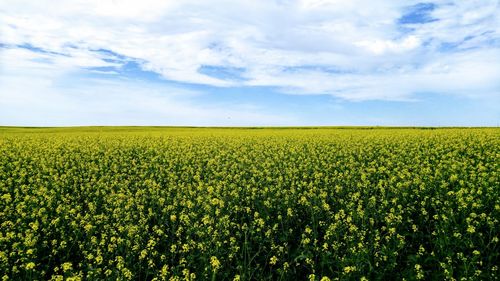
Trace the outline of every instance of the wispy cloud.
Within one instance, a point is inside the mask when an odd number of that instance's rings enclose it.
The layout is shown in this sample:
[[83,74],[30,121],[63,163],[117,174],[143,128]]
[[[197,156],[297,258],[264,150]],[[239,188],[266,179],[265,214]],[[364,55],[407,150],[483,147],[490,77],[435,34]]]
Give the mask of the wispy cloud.
[[91,58],[84,57],[68,63],[65,56],[22,48],[8,48],[3,50],[2,68],[0,78],[0,125],[58,126],[75,125],[200,125],[208,126],[219,125],[281,125],[297,122],[292,115],[269,113],[259,109],[257,105],[234,102],[210,102],[202,104],[196,103],[195,99],[205,94],[199,91],[138,78],[120,77],[118,72],[105,71],[106,75],[114,75],[116,79],[101,76],[103,72],[87,66],[106,66],[113,65],[95,57]]
[[[104,54],[93,50],[108,50],[140,62],[143,69],[161,74],[165,79],[224,87],[239,85],[262,85],[282,87],[287,92],[329,94],[358,99],[360,89],[367,88],[363,98],[390,98],[384,88],[377,88],[372,81],[382,73],[394,76],[395,86],[401,82],[409,82],[407,76],[424,76],[428,68],[451,61],[436,77],[445,76],[449,77],[460,76],[463,71],[461,64],[453,61],[463,59],[463,52],[478,48],[489,53],[488,59],[478,62],[498,72],[500,57],[498,46],[500,28],[498,1],[417,2],[381,1],[375,4],[365,1],[254,1],[245,3],[230,1],[103,1],[67,1],[50,8],[53,2],[7,1],[2,11],[2,43],[17,46],[26,44],[51,52],[57,52],[68,56],[57,59],[77,67],[107,65]],[[296,82],[297,77],[282,70],[288,67],[300,67],[305,65],[327,66],[357,72],[356,75],[331,74],[320,71],[297,73],[320,83],[321,87]],[[440,79],[429,84],[441,84],[428,90],[444,91],[447,85],[438,83]],[[239,69],[239,79],[227,74],[227,69]],[[353,86],[343,87],[346,80],[359,85],[351,94]],[[206,66],[221,69],[220,73],[208,72]],[[400,95],[408,96],[414,93],[402,91]],[[472,77],[469,82],[485,80]],[[447,44],[455,48],[442,49]]]
[[473,1],[360,1],[317,0],[279,1],[239,1],[219,0],[205,1],[183,0],[179,1],[131,0],[121,1],[103,0],[45,1],[3,0],[0,10],[0,72],[3,77],[26,77],[33,69],[33,79],[46,79],[42,69],[47,68],[52,72],[48,83],[55,83],[71,75],[89,71],[95,74],[110,75],[123,81],[122,74],[131,63],[146,73],[154,73],[166,81],[223,88],[242,87],[270,87],[284,94],[305,95],[330,95],[344,100],[359,101],[370,100],[417,101],[419,93],[433,93],[483,99],[497,99],[500,94],[500,5],[497,0]]

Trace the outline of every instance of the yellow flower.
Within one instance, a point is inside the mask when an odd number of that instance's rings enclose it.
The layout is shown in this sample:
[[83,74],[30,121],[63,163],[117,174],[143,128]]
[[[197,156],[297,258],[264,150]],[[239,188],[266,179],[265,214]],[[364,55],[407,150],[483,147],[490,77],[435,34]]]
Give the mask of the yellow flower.
[[72,270],[72,263],[70,262],[66,262],[62,264],[62,268],[64,272],[66,272]]
[[470,234],[475,233],[475,227],[471,225],[469,225],[467,229],[467,232],[472,233]]
[[212,256],[210,260],[210,263],[213,269],[213,271],[217,271],[220,267],[221,263],[220,262],[217,258],[218,257]]
[[270,259],[270,265],[275,265],[277,263],[278,259],[276,256],[272,256]]
[[422,270],[422,266],[419,264],[415,264],[415,269],[417,274],[416,279],[420,280],[424,278],[424,274]]
[[163,279],[164,278],[167,276],[168,272],[168,267],[167,265],[163,265],[161,271],[160,270],[160,275]]
[[142,260],[147,256],[147,252],[145,249],[141,251],[139,257],[140,260]]
[[98,255],[95,260],[97,264],[101,264],[103,260],[103,257],[100,255]]
[[27,270],[31,270],[31,269],[35,268],[35,264],[34,262],[31,262],[27,263],[25,267],[26,267]]
[[86,224],[84,227],[85,231],[88,232],[91,230],[92,230],[93,226],[90,224]]
[[344,272],[347,273],[348,273],[356,271],[356,266],[346,266],[348,267],[344,267]]
[[308,234],[310,234],[312,232],[311,228],[307,227],[305,229],[305,233]]

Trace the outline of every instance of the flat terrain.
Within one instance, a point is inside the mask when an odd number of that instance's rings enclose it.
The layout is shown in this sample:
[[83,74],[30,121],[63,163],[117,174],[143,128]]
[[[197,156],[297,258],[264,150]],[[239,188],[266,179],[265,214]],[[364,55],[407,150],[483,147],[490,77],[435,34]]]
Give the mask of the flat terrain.
[[500,128],[265,128],[90,127],[70,128],[0,128],[0,277],[16,280],[39,279],[130,280],[234,280],[387,280],[391,279],[472,280],[498,279],[500,254]]

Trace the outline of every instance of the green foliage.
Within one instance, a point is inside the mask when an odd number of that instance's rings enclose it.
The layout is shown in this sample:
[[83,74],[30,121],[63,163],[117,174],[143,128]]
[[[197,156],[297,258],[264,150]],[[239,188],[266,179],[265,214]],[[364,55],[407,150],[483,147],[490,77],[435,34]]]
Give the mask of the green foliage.
[[498,278],[500,220],[500,135],[498,129],[442,129],[430,130],[408,129],[220,129],[158,128],[11,129],[3,128],[0,133],[0,276],[7,280],[79,280],[307,280],[481,280]]

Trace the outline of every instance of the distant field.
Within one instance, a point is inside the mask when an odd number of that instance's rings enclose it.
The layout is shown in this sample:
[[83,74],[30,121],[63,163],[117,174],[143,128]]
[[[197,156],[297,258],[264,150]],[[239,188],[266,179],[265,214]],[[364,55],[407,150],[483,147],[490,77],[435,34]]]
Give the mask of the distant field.
[[206,128],[138,127],[18,128],[0,127],[0,276],[7,280],[60,280],[71,277],[75,280],[308,280],[459,280],[495,280],[499,279],[500,242],[500,128],[435,129],[401,128]]

